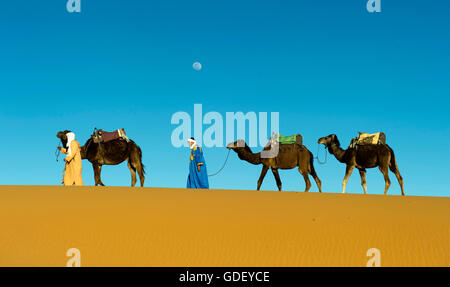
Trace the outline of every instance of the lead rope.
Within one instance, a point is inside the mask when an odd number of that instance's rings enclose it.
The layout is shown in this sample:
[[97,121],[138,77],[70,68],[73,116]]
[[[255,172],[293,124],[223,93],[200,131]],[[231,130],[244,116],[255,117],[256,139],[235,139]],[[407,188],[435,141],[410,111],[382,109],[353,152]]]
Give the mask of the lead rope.
[[[60,161],[59,160],[59,157],[61,152],[57,147],[55,153],[56,158],[56,162]],[[60,147],[59,140],[58,142],[58,147]]]
[[229,155],[231,150],[229,149],[225,160],[222,166],[216,173],[208,175],[208,177],[216,176],[218,174],[223,170],[226,164],[229,157]]
[[[318,144],[317,152],[317,156],[315,157],[314,157],[318,162],[319,164],[323,164],[327,163],[327,153],[325,149],[325,159],[322,163],[319,158],[320,144]],[[326,145],[325,148],[326,150]]]

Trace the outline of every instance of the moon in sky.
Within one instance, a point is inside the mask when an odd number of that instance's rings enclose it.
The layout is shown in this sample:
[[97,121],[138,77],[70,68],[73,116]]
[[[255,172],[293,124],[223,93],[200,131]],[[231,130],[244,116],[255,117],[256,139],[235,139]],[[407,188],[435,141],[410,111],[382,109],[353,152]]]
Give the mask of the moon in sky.
[[192,64],[194,70],[198,71],[202,69],[202,64],[199,62],[194,62],[193,65]]

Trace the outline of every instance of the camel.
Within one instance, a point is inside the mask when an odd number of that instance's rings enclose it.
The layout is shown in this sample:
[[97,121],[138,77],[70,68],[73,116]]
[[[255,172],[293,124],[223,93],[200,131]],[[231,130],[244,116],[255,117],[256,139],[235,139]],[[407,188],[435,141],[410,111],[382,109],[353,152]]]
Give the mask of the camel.
[[[257,190],[259,191],[264,178],[269,168],[271,169],[276,181],[279,192],[282,188],[282,183],[277,169],[292,169],[298,166],[298,170],[303,176],[306,185],[305,192],[309,191],[311,184],[308,175],[309,173],[314,179],[321,193],[321,182],[315,171],[313,163],[313,155],[305,146],[296,144],[283,144],[279,145],[279,152],[275,157],[267,158],[261,157],[261,152],[257,153],[253,153],[244,140],[239,140],[235,142],[228,144],[227,148],[236,152],[239,158],[254,165],[262,164],[263,165],[261,173],[257,183]],[[270,150],[270,144],[263,149],[263,151]]]
[[388,170],[390,169],[397,177],[401,190],[402,195],[404,195],[403,183],[403,179],[400,174],[394,152],[387,144],[380,144],[360,145],[355,148],[348,148],[347,150],[343,150],[336,135],[332,134],[331,135],[318,139],[318,144],[324,144],[328,151],[335,156],[337,160],[347,165],[344,179],[342,185],[342,193],[345,193],[346,185],[352,172],[355,167],[359,170],[361,178],[361,184],[364,190],[364,193],[367,194],[366,168],[373,168],[378,166],[384,177],[385,181],[385,187],[384,194],[386,195],[391,183]]
[[[142,161],[142,152],[139,146],[133,141],[128,142],[123,139],[117,139],[104,143],[94,143],[92,137],[86,141],[85,145],[81,147],[81,155],[82,159],[87,159],[93,166],[95,182],[95,186],[99,185],[104,186],[104,185],[101,179],[101,171],[103,165],[117,165],[125,161],[128,161],[128,167],[131,173],[131,186],[134,187],[137,181],[136,172],[137,171],[139,175],[141,187],[144,187],[145,175],[145,170]],[[67,141],[66,134],[71,131],[65,130],[57,133],[57,137],[60,138],[62,144],[65,148]]]

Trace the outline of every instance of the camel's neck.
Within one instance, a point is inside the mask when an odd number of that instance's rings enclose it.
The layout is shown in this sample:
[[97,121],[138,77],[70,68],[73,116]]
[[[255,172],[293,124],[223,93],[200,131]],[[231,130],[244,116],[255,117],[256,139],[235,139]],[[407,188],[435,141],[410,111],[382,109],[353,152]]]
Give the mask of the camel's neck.
[[80,149],[80,154],[82,159],[86,159],[86,146],[81,146]]
[[241,148],[235,149],[235,151],[238,155],[238,157],[242,160],[244,160],[252,164],[257,165],[261,164],[261,162],[260,153],[253,153],[249,147],[247,146],[243,148]]
[[346,151],[347,150],[343,150],[340,146],[340,143],[334,143],[336,142],[332,143],[331,144],[328,148],[329,152],[335,156],[337,160],[344,163],[344,158]]
[[84,159],[88,159],[87,152],[88,149],[93,145],[94,145],[92,138],[91,138],[87,140],[84,146],[81,146],[80,149],[81,158]]

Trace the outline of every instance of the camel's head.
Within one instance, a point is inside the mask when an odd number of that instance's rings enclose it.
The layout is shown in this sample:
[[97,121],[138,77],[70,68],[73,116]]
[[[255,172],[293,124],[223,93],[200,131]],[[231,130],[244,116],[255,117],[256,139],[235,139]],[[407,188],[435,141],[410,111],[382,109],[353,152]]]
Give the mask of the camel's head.
[[337,136],[335,134],[331,134],[331,135],[324,137],[323,137],[318,140],[318,144],[323,144],[327,147],[331,145],[333,143],[338,143]]
[[67,143],[67,133],[72,132],[68,130],[64,130],[66,131],[62,131],[58,132],[56,136],[60,139],[63,147],[66,147]]
[[227,145],[227,149],[235,150],[241,148],[245,148],[246,146],[246,145],[245,141],[241,139]]

